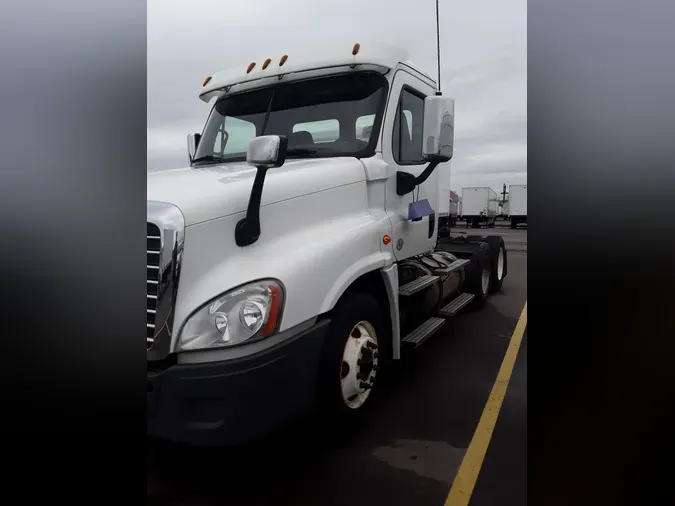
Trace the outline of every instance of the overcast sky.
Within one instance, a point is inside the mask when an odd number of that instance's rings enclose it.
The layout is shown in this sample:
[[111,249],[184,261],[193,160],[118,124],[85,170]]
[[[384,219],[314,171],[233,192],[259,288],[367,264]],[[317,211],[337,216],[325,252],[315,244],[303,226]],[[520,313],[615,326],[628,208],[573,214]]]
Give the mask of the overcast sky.
[[[415,65],[430,75],[436,77],[435,0],[248,0],[244,1],[222,0],[148,0],[148,111],[148,170],[179,167],[187,165],[186,134],[201,131],[211,105],[202,102],[197,96],[204,78],[216,71],[269,55],[298,53],[306,44],[318,49],[328,39],[332,45],[343,41],[348,49],[358,40],[364,48],[370,40],[405,47]],[[526,183],[527,145],[526,0],[440,0],[442,91],[456,100],[455,153],[452,163],[451,187],[457,191],[466,186],[489,186],[500,192],[503,184]]]

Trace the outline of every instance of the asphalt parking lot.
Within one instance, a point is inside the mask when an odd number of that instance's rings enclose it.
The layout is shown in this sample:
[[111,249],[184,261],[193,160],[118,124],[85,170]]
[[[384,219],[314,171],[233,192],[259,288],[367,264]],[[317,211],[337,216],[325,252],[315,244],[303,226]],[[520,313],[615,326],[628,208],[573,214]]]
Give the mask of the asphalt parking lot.
[[[456,504],[517,506],[526,504],[527,330],[523,335],[508,386],[491,437],[475,429],[486,432],[481,416],[495,407],[491,393],[527,298],[527,229],[512,230],[502,224],[488,231],[467,229],[460,223],[454,232],[460,234],[499,234],[504,237],[508,252],[508,275],[499,294],[493,294],[485,310],[459,314],[400,366],[366,425],[355,434],[343,435],[332,433],[308,420],[267,441],[241,449],[188,449],[149,443],[147,454],[147,503],[165,506],[180,505],[354,505],[392,505],[439,506]],[[462,472],[476,475],[475,484],[458,491],[459,502],[448,497],[461,465]],[[462,464],[469,447],[473,449],[482,442],[487,449],[483,459]],[[471,493],[470,502],[460,498]]]

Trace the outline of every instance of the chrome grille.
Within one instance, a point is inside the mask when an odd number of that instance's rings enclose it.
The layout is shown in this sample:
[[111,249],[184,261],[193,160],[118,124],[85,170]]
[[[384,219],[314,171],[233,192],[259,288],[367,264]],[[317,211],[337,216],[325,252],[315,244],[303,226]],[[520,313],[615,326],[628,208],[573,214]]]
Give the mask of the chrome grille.
[[146,276],[147,284],[147,330],[146,334],[147,340],[147,347],[152,346],[156,332],[155,326],[158,295],[159,291],[161,242],[161,233],[159,227],[151,223],[147,223],[147,272]]
[[147,273],[146,277],[147,293],[146,297],[147,307],[146,321],[147,357],[149,363],[163,360],[170,354],[174,321],[174,311],[178,294],[178,288],[182,264],[185,230],[185,221],[180,209],[170,203],[148,201],[147,210]]

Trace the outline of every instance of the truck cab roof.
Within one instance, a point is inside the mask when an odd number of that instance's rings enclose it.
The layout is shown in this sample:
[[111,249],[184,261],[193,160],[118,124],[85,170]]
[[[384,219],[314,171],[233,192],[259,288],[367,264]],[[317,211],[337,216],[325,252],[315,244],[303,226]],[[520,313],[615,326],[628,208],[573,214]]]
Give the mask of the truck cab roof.
[[407,51],[401,48],[382,44],[369,44],[363,48],[357,43],[351,48],[344,48],[332,51],[323,51],[319,54],[302,53],[276,56],[272,54],[264,58],[217,72],[206,78],[199,94],[201,101],[208,102],[215,97],[242,92],[251,89],[271,85],[281,79],[287,81],[313,78],[353,70],[372,70],[385,74],[399,65],[403,65],[416,73],[431,86],[436,87],[436,82],[426,74],[417,69],[409,59]]

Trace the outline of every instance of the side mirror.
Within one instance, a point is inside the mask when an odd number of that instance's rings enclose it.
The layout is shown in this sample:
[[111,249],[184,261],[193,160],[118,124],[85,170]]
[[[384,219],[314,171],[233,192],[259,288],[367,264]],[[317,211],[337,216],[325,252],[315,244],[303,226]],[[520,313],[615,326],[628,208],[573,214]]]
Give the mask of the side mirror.
[[288,140],[287,136],[270,135],[257,137],[250,141],[246,159],[247,163],[258,168],[263,168],[267,169],[282,166],[285,162],[288,144]]
[[248,246],[256,242],[261,234],[260,213],[261,200],[266,173],[268,169],[282,166],[286,159],[288,140],[287,136],[270,135],[257,137],[250,141],[247,153],[247,163],[256,167],[257,171],[252,186],[248,204],[246,216],[239,221],[235,228],[235,242],[240,247]]
[[402,196],[414,191],[415,187],[425,182],[439,164],[450,160],[453,155],[454,133],[454,100],[438,95],[425,97],[422,139],[422,156],[429,164],[420,175],[416,176],[403,171],[397,171],[397,194]]
[[425,98],[424,107],[423,136],[423,157],[426,161],[440,163],[445,162],[451,159],[453,155],[454,135],[454,100],[443,96],[430,96]]
[[196,133],[192,133],[187,136],[188,155],[191,164],[193,161],[201,138],[201,134]]

